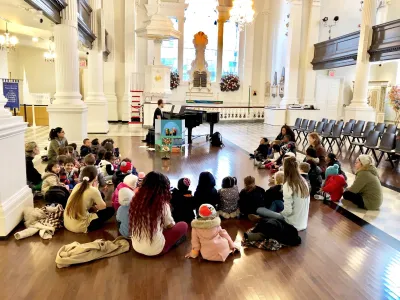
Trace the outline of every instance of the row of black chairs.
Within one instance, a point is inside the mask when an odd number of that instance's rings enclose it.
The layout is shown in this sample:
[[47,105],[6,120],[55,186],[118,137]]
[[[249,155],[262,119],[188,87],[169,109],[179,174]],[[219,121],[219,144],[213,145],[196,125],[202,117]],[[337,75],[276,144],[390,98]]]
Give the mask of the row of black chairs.
[[[350,159],[355,149],[358,146],[363,154],[363,148],[367,148],[367,154],[371,150],[376,162],[377,167],[386,153],[386,155],[394,168],[393,162],[400,153],[400,135],[396,138],[397,125],[391,124],[387,126],[383,123],[367,122],[361,120],[357,121],[352,119],[345,123],[341,120],[337,121],[324,118],[319,122],[312,120],[297,118],[294,126],[291,127],[298,135],[295,142],[301,141],[301,133],[304,137],[303,144],[307,142],[307,137],[309,133],[314,132],[318,133],[322,138],[322,144],[328,143],[328,151],[332,151],[336,142],[340,153],[347,140],[350,144]],[[379,158],[376,153],[377,149],[381,152]]]

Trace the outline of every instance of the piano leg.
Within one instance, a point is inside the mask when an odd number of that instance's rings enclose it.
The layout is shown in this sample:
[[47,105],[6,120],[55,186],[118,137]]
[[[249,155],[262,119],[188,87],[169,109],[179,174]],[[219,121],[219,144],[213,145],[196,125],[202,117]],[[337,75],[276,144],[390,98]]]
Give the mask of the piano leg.
[[192,144],[192,128],[188,128],[188,144]]
[[214,129],[214,123],[210,123],[210,138],[213,133]]

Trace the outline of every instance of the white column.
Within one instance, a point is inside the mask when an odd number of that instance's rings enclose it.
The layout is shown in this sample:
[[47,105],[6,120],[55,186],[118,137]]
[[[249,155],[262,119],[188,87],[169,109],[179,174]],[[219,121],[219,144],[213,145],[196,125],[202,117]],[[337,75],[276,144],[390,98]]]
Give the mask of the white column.
[[[249,99],[249,86],[251,90],[252,78],[253,65],[254,43],[254,36],[255,26],[253,22],[245,27],[245,30],[240,33],[244,35],[244,44],[243,67],[243,75],[240,79],[242,82],[242,99],[243,97],[242,104],[247,106]],[[252,97],[250,94],[250,106],[252,105],[251,100],[252,102]]]
[[55,25],[54,32],[56,57],[55,62],[56,90],[54,102],[48,106],[47,110],[49,114],[49,128],[61,127],[63,128],[70,142],[81,143],[83,139],[87,137],[87,105],[80,99],[82,98],[79,91],[79,65],[78,42],[77,19],[77,0],[67,0],[68,6],[62,12],[62,24]]
[[370,67],[368,50],[371,44],[372,36],[372,28],[375,18],[376,0],[365,0],[362,15],[360,37],[358,49],[354,90],[353,98],[349,106],[345,110],[345,120],[354,119],[361,119],[367,121],[375,121],[376,117],[375,109],[368,105],[368,84],[370,71]]
[[[3,108],[7,101],[3,94],[2,81],[0,81],[0,148],[1,146],[0,164],[3,170],[7,170],[0,179],[0,236],[5,237],[17,226],[22,219],[23,209],[26,207],[33,207],[33,196],[31,190],[26,184],[26,174],[24,146],[24,135],[27,125],[21,117],[13,117],[7,108]],[[7,51],[0,51],[0,78],[8,78],[8,74]]]
[[270,49],[269,45],[272,41],[269,40],[269,16],[270,12],[269,10],[270,4],[270,0],[265,0],[264,5],[264,9],[261,14],[261,16],[263,19],[263,37],[262,42],[261,63],[259,89],[260,89],[258,97],[259,101],[258,101],[261,105],[268,104],[271,96],[267,97],[265,96],[266,90],[266,81],[271,82],[270,76],[272,67],[270,62],[271,60],[270,54]]
[[107,45],[110,52],[106,62],[104,62],[104,91],[108,106],[108,121],[118,121],[118,107],[116,93],[116,66],[115,51],[116,49],[115,44],[114,5],[114,1],[103,1],[103,8],[105,20],[105,28],[108,32]]
[[319,36],[320,20],[320,7],[321,5],[320,0],[313,0],[309,17],[308,29],[307,48],[305,58],[305,71],[303,92],[303,96],[300,102],[307,105],[315,105],[315,98],[316,76],[316,71],[314,71],[311,62],[314,56],[314,44],[318,43]]
[[222,69],[223,62],[224,34],[224,25],[228,18],[229,18],[229,14],[228,7],[220,6],[217,7],[217,8],[219,12],[219,17],[217,21],[218,27],[218,33],[217,54],[217,67],[216,82],[218,83],[220,82],[223,70]]
[[100,23],[101,15],[101,0],[89,0],[90,5],[93,10],[91,15],[92,31],[97,37],[93,44],[88,56],[88,85],[87,98],[84,100],[88,107],[88,132],[93,133],[106,133],[109,131],[108,116],[108,107],[106,98],[104,93],[103,52],[103,40],[104,35],[102,27]]
[[154,48],[153,52],[154,56],[154,64],[155,66],[159,66],[162,65],[161,60],[161,52],[162,40],[154,40]]
[[289,23],[287,45],[287,54],[285,66],[285,74],[284,97],[280,103],[281,108],[286,108],[290,104],[294,104],[299,103],[299,93],[298,89],[299,77],[300,59],[299,55],[301,43],[301,29],[302,7],[302,0],[289,0],[289,15],[290,13]]
[[184,27],[185,29],[184,22],[184,18],[183,16],[178,18],[178,30],[179,30],[181,34],[181,37],[182,38],[178,39],[178,70],[181,82],[182,80],[183,82],[183,67],[184,57],[183,59],[184,51]]

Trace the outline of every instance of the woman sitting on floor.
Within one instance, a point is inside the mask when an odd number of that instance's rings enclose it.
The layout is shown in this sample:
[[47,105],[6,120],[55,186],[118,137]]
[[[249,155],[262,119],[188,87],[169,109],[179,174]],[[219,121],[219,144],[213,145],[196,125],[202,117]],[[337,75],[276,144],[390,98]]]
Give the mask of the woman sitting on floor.
[[356,177],[353,185],[346,190],[343,195],[343,198],[352,202],[358,206],[359,208],[363,208],[369,210],[378,210],[382,204],[383,200],[382,187],[378,175],[376,167],[374,165],[372,157],[368,155],[360,155],[356,160],[355,164],[356,172]]
[[40,191],[42,186],[42,175],[38,172],[34,166],[33,161],[34,157],[40,153],[39,149],[36,143],[34,142],[30,142],[25,144],[25,148],[26,168],[26,175],[28,184],[30,185],[34,192],[35,191]]
[[161,173],[153,171],[147,174],[143,181],[142,185],[131,202],[129,211],[130,229],[133,249],[137,252],[147,256],[154,256],[167,253],[174,245],[177,245],[183,241],[186,235],[188,227],[187,223],[179,221],[176,225],[171,214],[170,204],[171,196],[169,179]]
[[282,141],[284,139],[285,135],[289,135],[290,137],[289,141],[291,142],[295,142],[296,139],[295,134],[289,126],[285,125],[281,127],[281,131],[279,135],[276,138],[277,141]]
[[309,148],[311,148],[315,149],[316,153],[316,155],[319,160],[317,164],[320,168],[323,174],[325,173],[327,165],[326,160],[327,153],[324,147],[321,143],[321,141],[320,137],[317,133],[313,132],[308,135],[308,140],[310,145]]
[[[85,233],[96,230],[102,227],[104,223],[114,215],[115,211],[113,207],[106,207],[106,203],[104,202],[98,189],[97,174],[97,168],[93,166],[86,166],[82,172],[82,182],[76,185],[69,198],[64,213],[64,227],[70,231],[77,233]],[[94,210],[95,212],[90,212]]]
[[64,148],[68,146],[68,142],[66,138],[65,139],[65,134],[64,130],[60,127],[58,127],[50,130],[49,137],[50,143],[48,147],[48,160],[52,160],[56,158],[59,154],[59,150],[60,148]]
[[284,208],[281,213],[277,213],[265,208],[261,208],[257,209],[257,214],[260,216],[254,215],[250,215],[249,218],[254,221],[259,221],[261,217],[279,219],[284,220],[295,227],[299,231],[303,230],[307,228],[310,199],[309,190],[305,179],[300,175],[297,162],[295,157],[289,157],[284,160],[284,181],[283,190]]

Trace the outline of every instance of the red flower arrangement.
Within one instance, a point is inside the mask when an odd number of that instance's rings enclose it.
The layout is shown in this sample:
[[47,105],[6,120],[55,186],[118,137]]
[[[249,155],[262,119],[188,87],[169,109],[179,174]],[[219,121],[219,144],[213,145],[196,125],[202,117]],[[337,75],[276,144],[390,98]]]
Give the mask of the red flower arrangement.
[[234,74],[226,74],[221,77],[220,88],[222,92],[235,91],[239,90],[240,86],[240,81],[238,76]]

